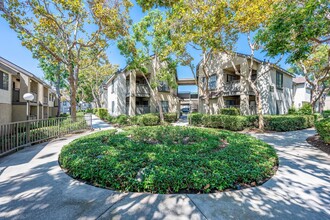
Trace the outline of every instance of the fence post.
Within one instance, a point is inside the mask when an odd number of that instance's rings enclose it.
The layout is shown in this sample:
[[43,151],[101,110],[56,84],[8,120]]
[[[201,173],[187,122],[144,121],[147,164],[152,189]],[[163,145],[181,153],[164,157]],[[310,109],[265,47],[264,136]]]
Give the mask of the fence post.
[[90,113],[90,128],[93,132],[92,118],[92,113]]

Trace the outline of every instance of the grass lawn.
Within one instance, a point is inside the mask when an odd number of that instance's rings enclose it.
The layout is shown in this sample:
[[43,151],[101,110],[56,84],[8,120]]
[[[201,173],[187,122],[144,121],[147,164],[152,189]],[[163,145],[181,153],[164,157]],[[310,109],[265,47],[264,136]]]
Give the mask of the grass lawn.
[[256,185],[260,184],[273,175],[275,171],[274,167],[277,166],[278,160],[275,150],[267,144],[255,138],[242,134],[221,130],[200,128],[165,126],[157,126],[153,127],[139,127],[129,128],[122,132],[116,134],[116,130],[111,130],[95,133],[75,140],[62,149],[59,159],[61,165],[72,177],[83,180],[95,185],[112,189],[123,191],[162,193],[198,192],[203,193],[240,188],[246,185]]

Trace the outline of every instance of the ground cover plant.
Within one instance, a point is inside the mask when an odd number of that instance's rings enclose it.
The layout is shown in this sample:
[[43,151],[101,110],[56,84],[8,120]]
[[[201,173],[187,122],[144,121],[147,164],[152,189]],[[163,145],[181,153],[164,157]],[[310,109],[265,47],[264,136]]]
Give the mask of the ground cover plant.
[[76,140],[67,145],[62,149],[59,159],[60,164],[72,177],[83,180],[98,186],[123,191],[162,193],[181,193],[185,192],[194,193],[204,193],[244,187],[246,184],[254,186],[260,184],[274,174],[278,159],[274,149],[267,144],[250,136],[228,131],[205,128],[166,126],[154,126],[152,127],[134,127],[128,128],[121,132],[114,130],[103,131],[86,136]]

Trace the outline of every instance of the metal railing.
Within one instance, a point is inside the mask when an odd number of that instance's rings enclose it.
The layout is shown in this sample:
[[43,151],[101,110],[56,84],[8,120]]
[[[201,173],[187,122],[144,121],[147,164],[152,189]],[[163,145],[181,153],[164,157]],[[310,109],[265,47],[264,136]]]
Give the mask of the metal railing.
[[136,108],[136,114],[145,114],[150,113],[150,107],[146,105],[137,105]]
[[77,116],[75,120],[71,118],[65,117],[45,119],[33,120],[17,122],[6,124],[0,124],[0,156],[2,156],[23,147],[49,140],[53,138],[57,138],[67,134],[72,133],[83,131],[88,129],[92,129],[92,115],[87,115],[83,116]]
[[34,103],[37,103],[38,101],[38,96],[36,92],[30,92],[34,95],[34,99],[30,102]]

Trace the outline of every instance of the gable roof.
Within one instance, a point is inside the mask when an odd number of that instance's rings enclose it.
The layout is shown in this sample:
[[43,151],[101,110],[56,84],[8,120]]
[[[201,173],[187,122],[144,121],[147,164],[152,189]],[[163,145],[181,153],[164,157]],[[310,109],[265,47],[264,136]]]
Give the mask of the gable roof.
[[293,82],[297,84],[307,83],[306,82],[306,81],[305,77],[295,77],[297,78],[293,78]]

